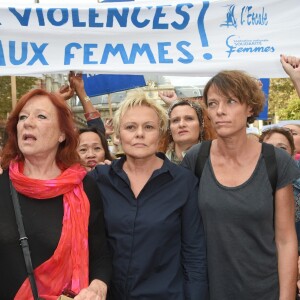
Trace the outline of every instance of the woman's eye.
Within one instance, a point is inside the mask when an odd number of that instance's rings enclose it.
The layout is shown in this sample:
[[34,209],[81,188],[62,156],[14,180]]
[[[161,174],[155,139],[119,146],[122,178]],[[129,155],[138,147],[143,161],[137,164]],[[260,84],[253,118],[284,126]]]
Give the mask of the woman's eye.
[[86,150],[85,148],[81,148],[80,150],[79,148],[79,151],[82,155],[83,154],[87,151]]
[[179,122],[179,119],[177,118],[175,119],[171,119],[171,124],[175,124]]
[[148,130],[150,130],[154,128],[152,125],[147,125],[144,127]]
[[127,130],[131,130],[130,131],[134,130],[134,126],[132,125],[128,125],[124,128]]
[[38,118],[42,119],[46,119],[46,116],[41,114],[40,115],[39,113]]
[[20,115],[19,118],[20,121],[25,120],[26,120],[27,116],[23,115]]
[[191,116],[187,116],[185,119],[188,121],[193,121],[195,119]]
[[216,104],[215,102],[208,102],[207,106],[209,107],[213,107],[217,105]]
[[94,150],[95,151],[99,152],[100,151],[103,149],[100,147],[95,147]]
[[232,99],[228,99],[228,103],[231,104],[233,104],[237,102],[236,100]]

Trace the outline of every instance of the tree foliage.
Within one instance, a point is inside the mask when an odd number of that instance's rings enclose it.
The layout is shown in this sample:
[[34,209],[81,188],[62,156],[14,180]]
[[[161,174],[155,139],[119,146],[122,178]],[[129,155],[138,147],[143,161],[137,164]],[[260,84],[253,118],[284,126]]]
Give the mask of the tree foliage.
[[[5,119],[7,118],[7,114],[11,111],[12,106],[11,87],[11,77],[7,76],[0,76],[0,88],[1,86],[0,93],[0,119]],[[17,99],[18,99],[25,93],[31,89],[35,86],[37,82],[37,78],[31,77],[16,77],[17,93]]]
[[271,79],[270,85],[269,98],[269,115],[272,119],[276,114],[281,120],[285,119],[289,119],[293,120],[300,119],[300,100],[290,79],[288,77],[283,79]]
[[286,107],[279,111],[279,118],[282,120],[300,120],[300,100],[298,97],[294,97],[290,99]]

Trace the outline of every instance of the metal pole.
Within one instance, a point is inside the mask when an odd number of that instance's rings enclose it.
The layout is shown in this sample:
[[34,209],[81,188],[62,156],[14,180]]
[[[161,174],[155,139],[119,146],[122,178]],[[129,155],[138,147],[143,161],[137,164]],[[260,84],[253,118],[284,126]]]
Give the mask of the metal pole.
[[15,108],[17,101],[16,83],[16,76],[11,76],[11,89],[12,105],[12,111]]
[[113,117],[112,108],[112,103],[111,99],[112,95],[110,94],[108,94],[108,99],[109,113],[111,119]]

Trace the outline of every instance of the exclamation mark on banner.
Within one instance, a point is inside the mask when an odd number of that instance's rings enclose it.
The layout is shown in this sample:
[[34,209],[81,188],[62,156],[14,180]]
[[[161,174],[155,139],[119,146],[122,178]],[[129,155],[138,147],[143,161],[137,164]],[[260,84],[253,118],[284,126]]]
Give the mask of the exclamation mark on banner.
[[[198,29],[202,46],[203,48],[209,46],[204,26],[204,20],[205,14],[209,6],[209,2],[207,1],[203,1],[203,6],[199,15],[198,20]],[[209,60],[212,59],[212,54],[210,53],[205,53],[204,52],[203,57],[205,60]]]

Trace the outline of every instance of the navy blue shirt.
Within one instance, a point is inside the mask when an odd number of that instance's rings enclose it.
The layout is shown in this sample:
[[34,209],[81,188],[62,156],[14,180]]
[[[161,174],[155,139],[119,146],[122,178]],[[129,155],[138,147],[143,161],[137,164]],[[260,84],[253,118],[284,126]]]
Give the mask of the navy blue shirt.
[[136,199],[131,189],[129,180],[122,167],[126,157],[113,161],[111,165],[99,165],[89,174],[96,179],[103,200],[105,221],[109,244],[111,248],[113,259],[113,276],[108,299],[119,300],[127,299],[134,300],[164,300],[168,299],[177,300],[197,299],[198,300],[207,299],[207,277],[206,250],[202,220],[197,205],[197,197],[198,185],[197,180],[192,172],[170,162],[163,154],[159,152],[158,157],[164,160],[163,166],[154,172]]
[[99,117],[100,118],[92,119],[88,121],[87,122],[88,127],[94,127],[100,130],[101,134],[102,132],[104,136],[105,134],[105,127],[101,118]]

